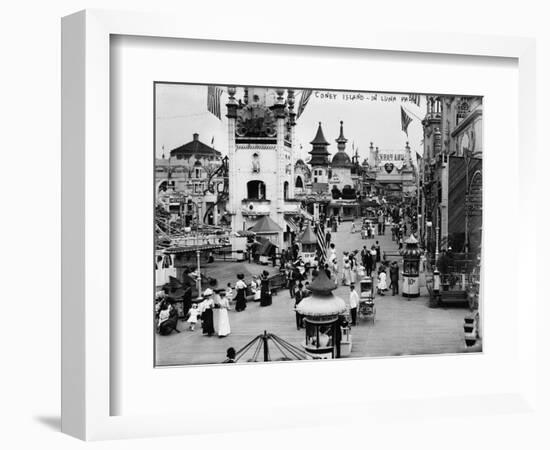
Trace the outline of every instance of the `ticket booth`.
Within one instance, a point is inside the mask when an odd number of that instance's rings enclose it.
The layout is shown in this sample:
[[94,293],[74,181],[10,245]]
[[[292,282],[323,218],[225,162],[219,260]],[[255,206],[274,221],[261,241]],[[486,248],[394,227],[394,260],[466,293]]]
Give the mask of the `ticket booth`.
[[305,298],[296,306],[296,311],[303,316],[305,327],[305,339],[302,345],[307,353],[315,359],[331,359],[349,355],[351,348],[351,336],[349,328],[343,319],[347,309],[345,301],[331,293],[336,287],[335,283],[329,279],[324,270],[321,270],[318,276],[314,279],[309,288],[312,292],[311,296]]
[[421,251],[418,246],[418,242],[412,234],[405,242],[405,248],[402,253],[403,259],[403,278],[402,295],[409,298],[414,297],[418,297],[420,294],[419,277],[419,271]]

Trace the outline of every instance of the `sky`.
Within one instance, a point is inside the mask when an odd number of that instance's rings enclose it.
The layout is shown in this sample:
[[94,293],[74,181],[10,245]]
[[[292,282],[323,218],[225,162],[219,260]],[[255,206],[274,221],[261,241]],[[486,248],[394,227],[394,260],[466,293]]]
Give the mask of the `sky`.
[[[333,156],[337,150],[335,141],[339,135],[340,121],[344,121],[344,134],[348,141],[346,148],[347,153],[352,156],[352,144],[358,149],[360,160],[367,158],[370,141],[381,150],[403,150],[408,140],[411,150],[411,155],[414,162],[415,151],[423,155],[422,143],[423,133],[420,119],[424,117],[426,112],[426,97],[421,95],[420,107],[408,101],[408,94],[391,94],[356,92],[314,90],[303,113],[298,119],[295,130],[295,134],[298,145],[299,157],[307,161],[311,147],[309,143],[315,136],[319,122],[321,122],[325,137],[330,144],[328,150]],[[162,157],[163,151],[168,158],[169,151],[192,140],[194,133],[199,133],[199,139],[209,146],[214,139],[214,147],[225,155],[227,146],[227,122],[225,105],[228,99],[226,87],[221,97],[222,111],[222,121],[207,110],[207,85],[156,84],[156,134],[155,151],[158,158]],[[408,115],[413,119],[408,128],[408,136],[401,130],[401,105],[406,110]],[[301,92],[296,90],[296,110],[300,99]],[[238,88],[236,98],[242,95],[242,89]]]

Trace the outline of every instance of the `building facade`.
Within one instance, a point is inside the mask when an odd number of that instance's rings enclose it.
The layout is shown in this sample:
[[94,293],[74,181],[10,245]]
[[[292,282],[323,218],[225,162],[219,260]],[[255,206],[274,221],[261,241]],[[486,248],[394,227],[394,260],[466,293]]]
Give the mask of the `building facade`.
[[294,157],[295,153],[294,130],[296,114],[294,110],[294,90],[288,89],[245,88],[242,98],[236,99],[236,87],[228,87],[229,99],[227,105],[228,131],[229,188],[228,210],[231,216],[231,224],[234,231],[251,229],[263,216],[268,216],[279,228],[275,236],[269,239],[281,248],[290,244],[289,234],[295,231],[295,223],[292,219],[301,212],[299,201],[294,200],[294,194],[296,181],[294,171],[295,164]]
[[445,96],[429,96],[426,116],[423,121],[424,133],[424,155],[422,159],[421,170],[422,181],[420,213],[422,218],[421,225],[421,234],[432,251],[436,252],[450,248],[456,252],[476,252],[481,244],[482,180],[482,163],[483,147],[482,120],[483,112],[481,97]]
[[170,151],[168,159],[164,156],[156,160],[155,169],[155,176],[157,201],[163,205],[170,213],[173,219],[179,218],[184,226],[191,226],[199,224],[219,225],[225,213],[225,203],[226,199],[223,195],[227,180],[223,170],[224,160],[220,152],[200,141],[198,133],[194,133],[191,141]]

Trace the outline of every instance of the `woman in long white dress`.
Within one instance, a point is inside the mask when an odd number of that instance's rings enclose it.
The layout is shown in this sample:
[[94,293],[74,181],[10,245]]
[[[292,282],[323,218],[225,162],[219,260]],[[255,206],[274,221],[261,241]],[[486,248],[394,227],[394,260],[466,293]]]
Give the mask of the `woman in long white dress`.
[[378,291],[378,294],[383,295],[384,295],[384,291],[388,290],[387,289],[386,274],[384,270],[380,270],[378,274],[378,283],[377,287]]
[[343,273],[342,284],[346,286],[350,284],[351,276],[351,267],[349,259],[346,256],[343,260]]
[[230,308],[229,302],[225,295],[225,292],[221,291],[218,302],[219,308],[217,328],[219,337],[224,337],[230,334],[231,331],[230,326],[228,311]]

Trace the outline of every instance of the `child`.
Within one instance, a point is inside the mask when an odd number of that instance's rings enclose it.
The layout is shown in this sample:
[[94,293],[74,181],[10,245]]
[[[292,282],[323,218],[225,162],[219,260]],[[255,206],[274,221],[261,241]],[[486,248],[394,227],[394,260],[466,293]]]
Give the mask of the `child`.
[[226,298],[229,300],[227,301],[232,301],[233,297],[233,290],[230,282],[228,282],[226,290]]
[[162,302],[160,308],[158,315],[158,328],[165,321],[169,318],[170,312],[170,305],[166,302]]
[[191,309],[189,310],[188,315],[187,323],[189,323],[189,330],[194,332],[196,324],[198,320],[199,311],[196,303],[194,304],[193,304]]

